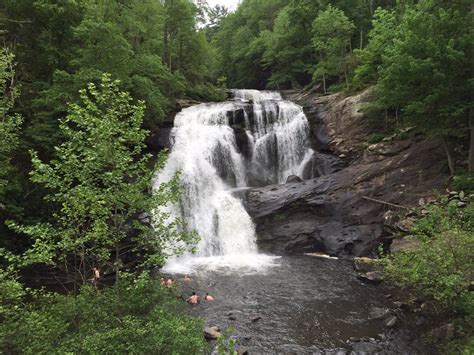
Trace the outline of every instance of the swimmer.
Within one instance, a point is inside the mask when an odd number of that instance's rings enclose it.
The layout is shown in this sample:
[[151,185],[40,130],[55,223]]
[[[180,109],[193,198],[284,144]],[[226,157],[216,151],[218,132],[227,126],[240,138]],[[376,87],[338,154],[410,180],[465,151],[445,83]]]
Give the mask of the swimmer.
[[207,293],[206,292],[204,299],[207,303],[208,302],[214,301],[214,298],[210,295]]
[[193,292],[191,296],[187,299],[187,302],[194,305],[199,303],[200,301],[199,302],[199,297],[197,296],[195,292]]

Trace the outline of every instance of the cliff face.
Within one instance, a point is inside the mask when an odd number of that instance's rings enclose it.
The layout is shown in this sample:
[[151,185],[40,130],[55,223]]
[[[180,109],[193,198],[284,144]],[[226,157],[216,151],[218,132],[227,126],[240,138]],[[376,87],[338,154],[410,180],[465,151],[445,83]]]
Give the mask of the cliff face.
[[445,172],[445,158],[441,143],[437,141],[427,141],[417,136],[404,139],[389,137],[380,143],[369,146],[366,142],[369,132],[366,116],[360,110],[370,97],[370,90],[356,96],[344,97],[338,94],[324,97],[293,92],[286,93],[287,98],[303,106],[311,124],[313,142],[317,152],[313,166],[318,172],[315,179],[250,189],[246,194],[247,209],[257,226],[258,241],[261,250],[280,254],[317,251],[335,255],[369,255],[382,239],[390,240],[390,232],[384,225],[384,216],[391,208],[395,213],[398,208],[374,200],[381,201],[410,208],[416,206],[421,198],[427,199],[443,188],[448,177]]

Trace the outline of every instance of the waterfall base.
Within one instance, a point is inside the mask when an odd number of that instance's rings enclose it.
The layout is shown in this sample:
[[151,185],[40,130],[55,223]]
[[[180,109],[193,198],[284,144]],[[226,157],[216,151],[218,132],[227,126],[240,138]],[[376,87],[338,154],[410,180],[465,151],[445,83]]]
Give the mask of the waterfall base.
[[246,274],[265,273],[269,268],[278,266],[280,257],[262,254],[251,253],[245,254],[231,254],[223,256],[198,257],[190,255],[169,259],[165,266],[160,271],[171,274],[193,274],[210,271],[216,271],[221,273],[225,273],[230,271],[237,272],[241,275]]

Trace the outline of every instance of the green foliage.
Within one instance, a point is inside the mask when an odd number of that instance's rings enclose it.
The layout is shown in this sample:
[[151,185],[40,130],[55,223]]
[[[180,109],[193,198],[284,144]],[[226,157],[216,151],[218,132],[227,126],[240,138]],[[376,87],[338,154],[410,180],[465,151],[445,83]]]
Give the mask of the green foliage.
[[314,79],[323,78],[324,84],[324,90],[326,90],[326,76],[339,76],[343,75],[347,86],[351,69],[350,49],[351,37],[355,27],[351,21],[346,16],[343,11],[329,5],[325,10],[320,12],[313,23],[313,45],[320,58],[313,76]]
[[15,151],[19,145],[19,133],[22,120],[21,116],[12,113],[15,102],[19,94],[18,89],[15,85],[15,73],[13,67],[13,56],[11,52],[4,50],[0,54],[0,212],[6,211],[10,208],[14,208],[8,198],[13,191],[18,188],[18,183],[14,177],[16,168],[12,165],[12,161]]
[[470,6],[466,3],[441,5],[431,1],[421,1],[417,6],[406,10],[396,31],[385,30],[388,45],[383,48],[382,59],[376,88],[378,105],[390,109],[400,108],[406,120],[415,125],[428,135],[461,137],[464,133],[468,115],[466,113],[470,106],[469,99],[473,84],[465,78],[470,77],[470,54],[472,39],[470,28]]
[[266,50],[266,38],[263,32],[271,30],[274,22],[279,10],[285,6],[287,1],[281,0],[271,0],[267,1],[253,0],[244,0],[236,11],[228,15],[221,20],[220,28],[213,38],[213,43],[217,50],[219,72],[221,76],[226,76],[228,80],[228,86],[233,87],[250,87],[261,88],[265,87],[269,76],[268,70],[262,60],[262,58]]
[[385,272],[389,281],[397,285],[409,288],[418,295],[424,296],[433,304],[439,313],[448,314],[456,319],[456,323],[464,325],[461,329],[464,334],[459,338],[463,340],[450,345],[456,347],[457,353],[463,348],[462,342],[466,342],[473,335],[472,321],[474,317],[474,293],[469,290],[473,277],[474,263],[472,256],[474,252],[474,208],[471,202],[465,209],[460,209],[456,204],[444,200],[438,205],[429,206],[428,214],[417,222],[412,232],[420,242],[419,248],[413,251],[400,253],[385,259]]
[[372,133],[368,138],[367,143],[369,144],[373,144],[380,143],[385,137],[385,135],[380,133]]
[[459,191],[463,191],[467,193],[473,193],[474,191],[474,173],[466,173],[466,174],[454,176],[452,184],[453,189]]
[[[49,221],[27,226],[11,222],[10,226],[19,232],[27,234],[33,240],[33,245],[17,262],[23,266],[38,263],[61,267],[68,276],[84,284],[90,276],[92,267],[102,267],[108,265],[117,272],[122,266],[122,259],[129,253],[135,254],[137,259],[153,265],[161,265],[165,259],[164,244],[170,240],[191,241],[195,235],[178,231],[179,221],[168,221],[170,215],[158,212],[163,205],[178,198],[178,183],[176,179],[162,185],[153,194],[148,190],[153,173],[164,165],[164,154],[159,157],[154,171],[147,166],[151,156],[142,152],[147,131],[141,128],[145,108],[143,102],[134,105],[129,94],[120,90],[119,82],[111,80],[109,75],[104,75],[99,87],[90,83],[87,90],[80,91],[81,104],[71,104],[68,116],[61,121],[60,128],[65,140],[56,150],[56,158],[47,163],[41,161],[36,152],[32,152],[33,165],[32,180],[48,189],[46,200],[56,207]],[[135,222],[136,216],[144,211],[153,216],[154,227]]]
[[390,45],[392,45],[397,32],[398,22],[394,11],[379,8],[375,11],[372,23],[373,27],[369,34],[369,42],[365,48],[357,49],[354,52],[357,58],[358,63],[351,85],[356,89],[361,89],[376,83],[378,79],[378,71],[379,67],[383,62],[382,56]]
[[236,349],[236,341],[232,337],[233,328],[229,327],[217,340],[216,348],[219,355],[236,355],[239,353]]
[[[5,307],[4,286],[15,286],[14,281],[6,281],[4,273],[0,273],[2,305],[0,309],[0,348],[6,353],[49,354],[82,353],[151,354],[190,354],[201,353],[205,347],[201,321],[183,315],[180,310],[182,306],[176,300],[173,292],[162,288],[146,274],[139,276],[128,274],[121,275],[122,284],[100,290],[91,286],[84,285],[78,295],[67,295],[51,294],[40,292],[28,293],[28,301],[24,291],[18,291],[16,287],[8,290],[10,303]],[[6,307],[12,307],[7,315],[3,312]]]

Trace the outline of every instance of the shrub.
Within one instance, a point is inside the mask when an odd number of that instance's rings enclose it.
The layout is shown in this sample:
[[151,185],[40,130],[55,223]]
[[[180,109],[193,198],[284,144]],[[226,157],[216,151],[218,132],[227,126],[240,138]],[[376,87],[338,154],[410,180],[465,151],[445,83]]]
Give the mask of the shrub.
[[469,290],[473,279],[474,261],[474,208],[471,204],[463,209],[443,198],[440,204],[429,207],[427,215],[417,221],[412,231],[420,241],[420,245],[416,250],[397,254],[384,259],[386,279],[396,285],[406,288],[428,300],[440,314],[445,314],[454,319],[459,337],[447,345],[452,353],[469,352],[473,345],[474,293]]
[[453,189],[458,190],[456,191],[474,192],[474,174],[472,173],[470,174],[466,174],[455,176],[453,180],[452,185]]
[[92,286],[83,286],[78,295],[62,295],[53,293],[37,292],[30,295],[33,300],[20,306],[16,304],[16,312],[9,317],[0,320],[0,348],[7,353],[47,354],[82,353],[153,354],[187,354],[200,353],[205,349],[201,321],[182,314],[173,292],[168,289],[163,289],[145,274],[135,279],[132,275],[122,275],[121,284],[100,290]]

